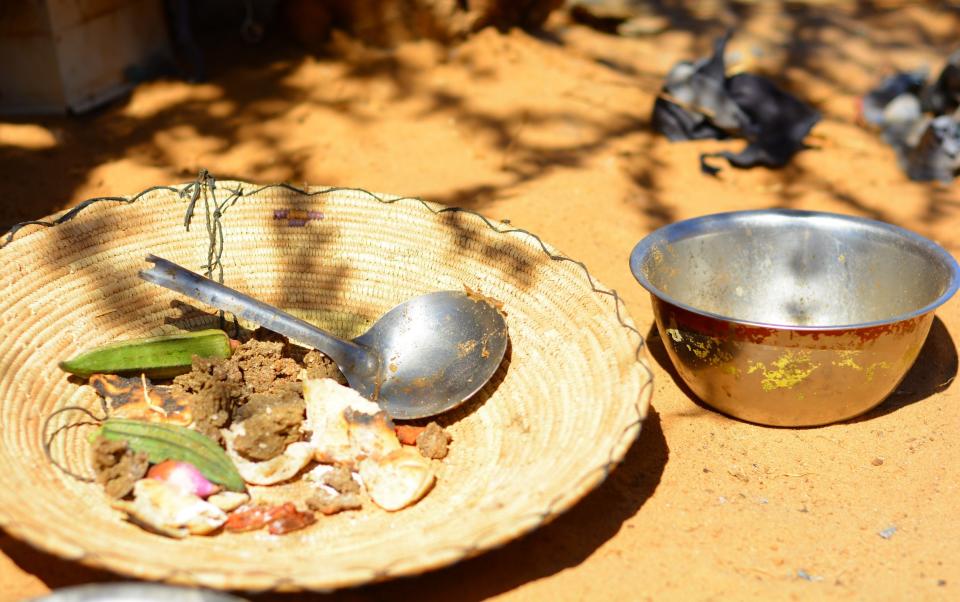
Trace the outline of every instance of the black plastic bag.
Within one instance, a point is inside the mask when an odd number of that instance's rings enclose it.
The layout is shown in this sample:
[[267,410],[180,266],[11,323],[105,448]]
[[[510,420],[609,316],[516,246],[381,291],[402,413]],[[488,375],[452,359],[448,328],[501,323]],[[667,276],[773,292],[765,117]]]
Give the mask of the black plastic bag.
[[921,94],[921,100],[923,111],[937,115],[944,115],[956,112],[960,105],[960,49],[951,55],[936,81],[930,86],[924,89]]
[[862,98],[861,111],[864,121],[881,129],[883,140],[893,147],[900,165],[911,180],[951,182],[960,167],[960,51],[956,51],[949,58],[944,68],[932,83],[927,83],[925,71],[901,72],[887,78]]
[[701,170],[714,176],[719,170],[706,160],[712,157],[723,157],[734,167],[745,168],[757,166],[782,167],[799,151],[805,148],[804,139],[820,118],[819,113],[766,78],[747,73],[726,77],[724,55],[729,33],[716,42],[713,56],[695,63],[681,62],[672,69],[654,106],[652,121],[655,128],[673,141],[703,139],[746,138],[748,146],[738,153],[728,151],[701,154]]
[[909,178],[918,181],[930,181],[937,180],[949,183],[960,165],[960,123],[945,114],[928,121],[916,145],[905,149],[898,153],[900,161]]

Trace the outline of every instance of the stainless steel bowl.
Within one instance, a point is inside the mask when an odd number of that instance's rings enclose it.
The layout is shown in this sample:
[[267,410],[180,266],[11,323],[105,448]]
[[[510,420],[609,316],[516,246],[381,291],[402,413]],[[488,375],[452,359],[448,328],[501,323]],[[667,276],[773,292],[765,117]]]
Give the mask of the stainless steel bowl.
[[781,210],[762,210],[715,214],[679,222],[657,230],[637,244],[629,258],[633,275],[651,293],[657,326],[673,364],[690,389],[712,407],[743,420],[777,426],[813,426],[851,418],[874,407],[895,389],[915,360],[930,329],[935,309],[949,299],[960,287],[960,265],[939,245],[910,231],[878,221],[828,213]]

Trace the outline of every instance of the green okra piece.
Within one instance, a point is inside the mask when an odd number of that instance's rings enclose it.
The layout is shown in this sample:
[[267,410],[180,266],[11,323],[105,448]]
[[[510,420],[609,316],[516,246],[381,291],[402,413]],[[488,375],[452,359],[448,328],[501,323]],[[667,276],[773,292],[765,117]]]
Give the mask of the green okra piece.
[[144,374],[151,378],[170,378],[190,371],[194,355],[207,358],[229,358],[231,354],[230,338],[220,329],[209,329],[200,331],[174,334],[116,342],[87,351],[73,358],[59,363],[59,367],[66,372],[85,378],[95,373],[126,375]]
[[222,448],[212,439],[194,430],[177,425],[149,422],[120,418],[108,418],[90,437],[93,442],[99,435],[110,441],[126,441],[128,446],[132,451],[146,453],[150,462],[155,464],[168,460],[187,462],[196,467],[209,481],[221,485],[231,491],[245,491],[245,483],[233,462]]

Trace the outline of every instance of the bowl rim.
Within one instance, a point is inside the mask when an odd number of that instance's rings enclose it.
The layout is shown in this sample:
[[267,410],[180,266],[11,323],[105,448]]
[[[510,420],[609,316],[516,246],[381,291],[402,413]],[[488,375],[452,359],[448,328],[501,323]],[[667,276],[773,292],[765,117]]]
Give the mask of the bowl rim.
[[[746,326],[810,332],[850,330],[885,326],[919,317],[931,312],[948,301],[960,288],[960,265],[950,252],[932,240],[905,228],[881,221],[858,216],[830,212],[775,208],[724,212],[703,215],[667,224],[648,234],[635,245],[629,257],[630,270],[640,285],[660,300],[702,316]],[[905,239],[936,257],[949,272],[949,281],[945,290],[933,301],[918,309],[884,319],[858,323],[831,325],[793,325],[741,319],[701,309],[680,301],[656,286],[643,274],[642,263],[657,243],[687,238],[690,233],[716,231],[715,225],[732,223],[758,217],[809,220],[828,220],[832,222],[846,222],[877,230],[882,230]]]

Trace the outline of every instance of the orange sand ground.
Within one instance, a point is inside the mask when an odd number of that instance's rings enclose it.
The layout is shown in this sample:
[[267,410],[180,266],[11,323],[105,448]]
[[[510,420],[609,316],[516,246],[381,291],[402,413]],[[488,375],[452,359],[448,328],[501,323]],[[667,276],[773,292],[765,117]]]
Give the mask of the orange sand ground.
[[[674,21],[674,29],[649,38],[620,39],[554,19],[546,36],[486,31],[451,51],[424,42],[404,44],[393,55],[339,43],[339,59],[313,57],[272,45],[237,51],[234,40],[210,51],[215,75],[209,84],[161,82],[142,85],[130,98],[90,116],[0,122],[0,225],[41,216],[96,195],[133,193],[152,184],[185,182],[204,166],[219,177],[357,186],[470,207],[538,233],[567,254],[586,262],[601,281],[624,295],[633,319],[647,332],[653,322],[649,300],[628,272],[627,257],[634,243],[651,230],[671,221],[722,210],[781,207],[827,210],[888,220],[934,238],[956,254],[960,249],[960,198],[955,187],[908,182],[888,149],[854,123],[854,99],[887,71],[927,64],[938,71],[960,30],[959,12],[918,6],[895,10],[814,4],[744,3],[731,12],[716,2],[703,2]],[[348,591],[330,599],[514,600],[753,599],[960,599],[960,398],[951,381],[958,370],[954,334],[960,332],[960,301],[943,307],[919,362],[896,394],[863,419],[816,429],[772,429],[740,423],[699,406],[680,390],[657,337],[648,341],[657,376],[652,412],[624,463],[602,486],[556,522],[497,551],[432,574]],[[749,69],[771,73],[824,111],[811,149],[784,170],[724,171],[717,180],[699,174],[697,153],[741,142],[670,143],[648,131],[649,111],[661,78],[676,60],[704,55],[722,27],[740,22],[731,50],[751,59]],[[27,545],[0,535],[0,600],[20,600],[58,587],[113,578],[34,551]],[[896,533],[886,540],[877,533],[893,525]]]

